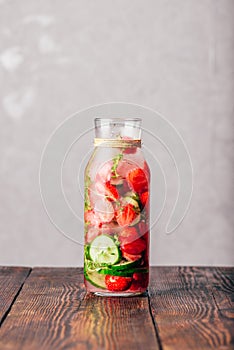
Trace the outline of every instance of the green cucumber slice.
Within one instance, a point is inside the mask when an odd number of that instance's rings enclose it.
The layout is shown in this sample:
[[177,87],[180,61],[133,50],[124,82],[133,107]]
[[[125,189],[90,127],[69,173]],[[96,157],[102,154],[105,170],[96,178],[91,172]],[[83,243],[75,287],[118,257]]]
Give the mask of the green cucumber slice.
[[120,261],[121,257],[121,253],[113,238],[113,237],[104,234],[101,235],[96,237],[90,244],[89,252],[89,256],[91,260],[99,264],[111,265],[115,264]]
[[148,269],[146,268],[134,268],[127,270],[115,270],[112,268],[105,268],[98,270],[98,273],[102,275],[123,276],[121,277],[133,277],[131,276],[135,273],[148,273]]
[[117,264],[113,265],[111,268],[114,270],[120,270],[122,271],[130,269],[134,267],[138,266],[141,261],[141,257],[140,259],[131,262],[122,260],[123,261],[121,261]]
[[86,258],[86,259],[90,259],[89,253],[90,245],[88,244],[86,244],[84,248],[84,254]]
[[103,289],[106,289],[105,278],[105,276],[100,274],[96,271],[95,270],[91,271],[85,269],[84,271],[84,275],[87,281],[88,281],[93,285],[96,287]]
[[128,277],[132,277],[133,273],[131,270],[130,272],[128,271],[114,270],[110,268],[105,268],[98,270],[98,273],[101,275],[108,275],[117,276]]

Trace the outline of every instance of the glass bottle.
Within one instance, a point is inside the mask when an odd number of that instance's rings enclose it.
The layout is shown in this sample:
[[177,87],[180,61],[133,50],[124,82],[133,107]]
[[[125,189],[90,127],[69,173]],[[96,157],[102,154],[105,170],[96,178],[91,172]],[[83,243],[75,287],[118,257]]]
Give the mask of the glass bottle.
[[137,118],[130,119],[116,118],[109,119],[95,118],[95,131],[94,150],[85,169],[84,212],[85,243],[84,248],[84,278],[87,291],[100,295],[117,296],[128,296],[140,294],[146,291],[149,279],[149,207],[150,173],[149,168],[144,158],[141,148],[141,119]]

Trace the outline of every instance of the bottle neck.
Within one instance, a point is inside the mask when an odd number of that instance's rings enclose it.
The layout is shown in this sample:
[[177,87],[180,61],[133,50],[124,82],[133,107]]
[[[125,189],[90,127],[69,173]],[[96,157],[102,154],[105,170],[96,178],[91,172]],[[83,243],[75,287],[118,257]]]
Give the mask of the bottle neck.
[[114,118],[108,119],[100,118],[95,118],[95,139],[115,140],[119,142],[126,141],[126,142],[136,140],[141,140],[141,118],[131,118],[133,119],[127,118],[128,119],[120,118]]

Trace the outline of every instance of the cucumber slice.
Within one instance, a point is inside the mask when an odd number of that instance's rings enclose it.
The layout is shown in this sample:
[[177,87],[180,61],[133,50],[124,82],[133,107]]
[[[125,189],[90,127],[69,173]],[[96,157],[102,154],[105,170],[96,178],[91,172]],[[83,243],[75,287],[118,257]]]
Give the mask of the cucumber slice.
[[98,270],[98,273],[101,275],[108,275],[117,276],[128,277],[132,277],[132,276],[135,271],[134,272],[130,271],[113,270],[112,268],[105,268]]
[[86,244],[84,248],[84,254],[86,258],[86,259],[90,259],[89,253],[90,245],[88,244]]
[[123,260],[119,263],[112,266],[112,270],[120,270],[122,271],[130,269],[134,267],[138,266],[141,261],[141,259],[137,259],[139,260],[128,262],[130,261],[125,261]]
[[121,277],[132,277],[134,273],[147,273],[148,271],[148,269],[146,268],[134,268],[127,270],[122,270],[124,271],[119,270],[115,270],[112,268],[104,268],[99,270],[98,269],[98,273],[102,275],[123,276]]
[[120,261],[121,257],[121,255],[120,251],[113,238],[112,237],[105,234],[101,234],[103,235],[98,236],[90,243],[89,254],[91,260],[99,264],[111,265],[115,264]]
[[96,287],[103,289],[106,289],[105,278],[105,276],[100,274],[96,271],[95,270],[91,271],[89,271],[85,269],[84,271],[84,275],[87,281],[88,281],[93,285]]

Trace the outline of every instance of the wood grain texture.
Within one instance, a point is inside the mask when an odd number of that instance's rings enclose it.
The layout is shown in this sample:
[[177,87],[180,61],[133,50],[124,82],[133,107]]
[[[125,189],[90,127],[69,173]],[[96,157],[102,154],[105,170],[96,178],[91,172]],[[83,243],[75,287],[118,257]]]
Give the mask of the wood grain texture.
[[0,341],[0,349],[64,349],[62,340],[69,338],[70,346],[73,339],[68,337],[70,331],[73,318],[76,318],[80,303],[85,293],[83,282],[83,275],[81,269],[69,268],[34,268],[24,285],[20,294],[2,326]]
[[11,306],[20,290],[31,269],[26,267],[0,267],[0,325],[1,325],[11,307]]
[[136,298],[104,298],[86,294],[84,289],[82,269],[41,269],[37,268],[33,270],[3,325],[0,343],[0,349],[44,349],[112,349],[158,349],[154,326],[150,315],[147,295]]
[[[137,297],[124,298],[100,297],[86,293],[83,282],[83,270],[79,268],[35,268],[29,275],[2,325],[0,339],[0,349],[16,350],[20,349],[29,350],[91,349],[95,350],[108,349],[112,350],[145,349],[173,350],[196,349],[234,349],[234,302],[234,268],[185,267],[153,267],[151,271],[149,294]],[[6,275],[12,275],[10,269]]]
[[[124,298],[119,297],[100,297],[87,294],[81,305],[77,319],[74,323],[73,334],[77,339],[77,349],[107,349],[111,350],[116,349],[144,349],[155,350],[159,349],[158,342],[155,333],[154,325],[149,310],[148,296],[144,296]],[[80,347],[84,343],[84,348]]]
[[158,267],[152,270],[151,277],[151,287],[149,291],[151,308],[158,330],[159,336],[165,350],[172,349],[234,349],[233,297],[234,293],[233,278],[233,268],[175,267]]

